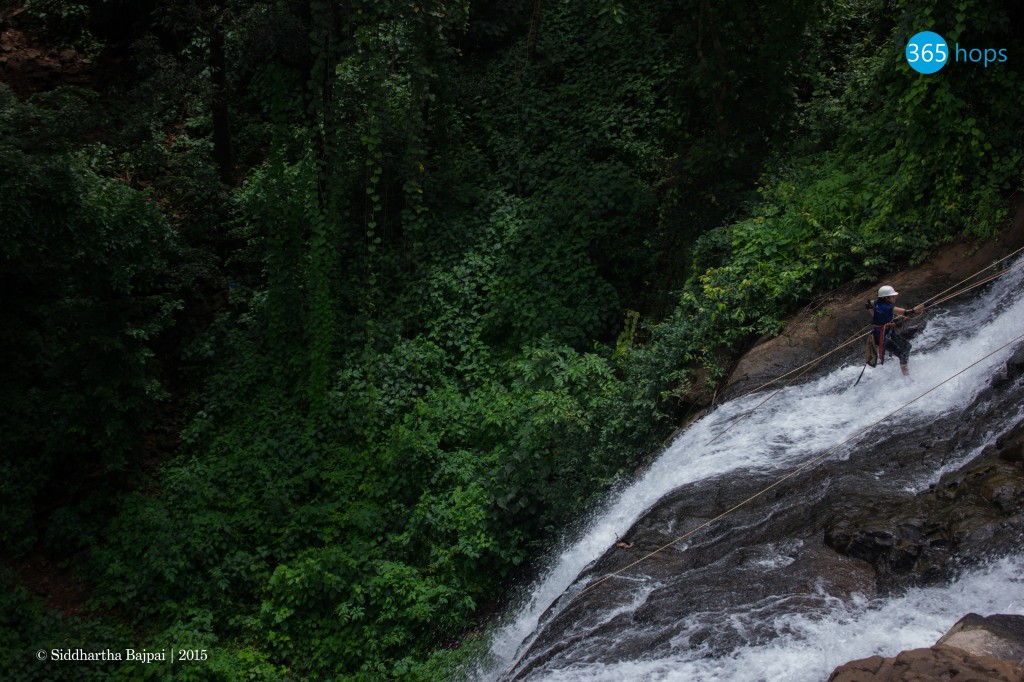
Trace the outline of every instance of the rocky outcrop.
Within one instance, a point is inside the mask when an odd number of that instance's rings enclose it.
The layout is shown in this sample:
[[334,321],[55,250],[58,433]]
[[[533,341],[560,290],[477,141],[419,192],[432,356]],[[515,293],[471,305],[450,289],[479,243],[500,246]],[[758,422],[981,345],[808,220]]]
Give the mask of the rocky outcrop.
[[[894,495],[886,499],[872,493],[853,495],[839,502],[825,531],[825,543],[839,553],[868,562],[875,568],[881,591],[946,579],[961,566],[977,563],[992,555],[1003,555],[1019,547],[1024,534],[1024,422],[1021,422],[961,469],[946,474],[926,492],[912,497]],[[1019,353],[1007,363],[1007,376],[1020,375]]]
[[986,617],[971,613],[963,618],[938,640],[937,645],[957,648],[978,656],[989,656],[1008,661],[1024,662],[1024,616],[1016,615],[997,615]]
[[952,679],[965,681],[1020,682],[1024,679],[1021,665],[983,656],[974,656],[949,647],[936,646],[902,652],[894,658],[884,658],[876,656],[848,663],[834,671],[828,682],[944,682]]
[[936,682],[948,680],[1018,682],[1024,681],[1024,615],[999,615],[984,617],[969,613],[931,647],[905,651],[892,658],[874,656],[845,664],[833,671],[828,682]]

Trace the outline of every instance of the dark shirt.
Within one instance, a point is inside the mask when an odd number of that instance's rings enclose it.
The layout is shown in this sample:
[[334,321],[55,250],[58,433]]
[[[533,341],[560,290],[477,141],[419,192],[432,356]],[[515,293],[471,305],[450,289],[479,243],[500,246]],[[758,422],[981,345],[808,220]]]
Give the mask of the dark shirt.
[[873,325],[884,325],[893,321],[895,313],[895,305],[887,302],[876,302],[873,308]]
[[[884,301],[875,301],[873,308],[873,323],[874,327],[872,333],[876,344],[881,342],[881,334],[883,326],[893,321],[895,314],[895,305]],[[885,330],[885,336],[887,340],[892,339],[893,335],[893,328],[891,327]]]

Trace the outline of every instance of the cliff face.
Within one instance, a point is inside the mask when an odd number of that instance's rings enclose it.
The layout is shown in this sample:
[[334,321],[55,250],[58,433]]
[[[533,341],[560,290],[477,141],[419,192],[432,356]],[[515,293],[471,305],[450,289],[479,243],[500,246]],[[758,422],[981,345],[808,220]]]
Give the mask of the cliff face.
[[[932,419],[908,418],[855,445],[849,455],[796,475],[759,503],[741,507],[742,501],[772,482],[771,474],[748,472],[679,487],[664,495],[622,536],[625,542],[611,548],[582,575],[582,580],[623,573],[574,598],[545,624],[516,668],[502,679],[541,679],[546,671],[570,669],[592,659],[601,665],[675,655],[680,648],[713,658],[730,656],[737,648],[779,637],[777,625],[798,611],[823,612],[829,600],[871,599],[901,592],[904,588],[946,585],[967,569],[1018,551],[1024,538],[1024,426],[1020,408],[1024,394],[1024,352],[1020,350],[1003,365],[994,367],[970,405]],[[856,662],[837,680],[1018,680],[1016,662],[968,658],[954,650],[962,644],[944,643],[944,648],[906,653],[888,661],[879,657]],[[727,522],[678,546],[670,544],[682,533],[733,507]],[[924,670],[962,670],[966,677],[926,677]],[[907,488],[934,475],[935,482],[914,493]],[[994,432],[1006,434],[984,448]],[[742,449],[728,452],[742,458]]]
[[[947,473],[928,490],[916,496],[893,495],[889,500],[872,491],[851,494],[836,504],[824,535],[825,544],[843,556],[867,562],[874,570],[876,588],[881,592],[944,580],[965,567],[1018,550],[1024,534],[1024,420],[962,467]],[[965,680],[1024,681],[1024,616],[1010,615],[983,617],[969,613],[932,647],[905,651],[892,658],[874,656],[842,665],[829,677],[830,682]],[[737,395],[833,349],[859,329],[856,322],[864,300],[874,296],[873,289],[830,293],[793,320],[780,336],[760,343],[740,360],[729,381],[728,394]],[[1018,210],[1016,219],[999,240],[968,254],[962,246],[947,247],[928,263],[886,279],[900,291],[902,304],[908,306],[937,294],[1020,246],[1024,238],[1024,211]],[[992,377],[991,388],[974,402],[976,406],[990,400],[992,393],[1024,374],[1024,348],[1011,357],[1003,373]],[[897,459],[917,445],[886,445]],[[910,321],[907,325],[911,334],[921,321]],[[961,431],[971,431],[971,424],[964,424]]]

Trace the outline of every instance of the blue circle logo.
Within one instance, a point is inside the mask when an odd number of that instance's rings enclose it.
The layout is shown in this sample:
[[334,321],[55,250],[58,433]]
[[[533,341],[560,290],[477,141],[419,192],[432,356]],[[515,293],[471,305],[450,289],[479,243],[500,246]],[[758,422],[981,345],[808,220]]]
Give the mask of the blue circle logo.
[[911,38],[907,44],[905,53],[908,64],[915,70],[923,74],[929,74],[937,72],[947,63],[949,55],[947,44],[943,37],[936,33],[928,31],[918,33]]

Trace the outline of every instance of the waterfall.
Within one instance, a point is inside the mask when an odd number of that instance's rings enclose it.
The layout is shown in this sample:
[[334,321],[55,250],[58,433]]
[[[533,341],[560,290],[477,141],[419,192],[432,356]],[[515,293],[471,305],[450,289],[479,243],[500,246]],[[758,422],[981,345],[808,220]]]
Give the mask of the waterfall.
[[[767,395],[754,394],[724,404],[680,434],[638,480],[606,501],[580,536],[549,557],[547,568],[494,631],[489,652],[469,677],[478,680],[500,680],[518,668],[537,637],[587,585],[602,577],[586,572],[664,497],[685,487],[696,495],[727,480],[756,477],[769,482],[852,438],[815,468],[828,467],[853,457],[881,428],[887,435],[911,425],[954,419],[978,397],[1018,344],[1012,344],[950,381],[952,375],[1024,333],[1024,269],[1020,261],[975,299],[930,312],[926,324],[914,340],[911,381],[904,380],[895,361],[867,371],[859,385],[853,386],[862,366],[856,359],[814,380],[786,388],[753,413],[746,414]],[[893,655],[903,649],[929,645],[958,618],[971,610],[983,614],[1024,610],[1024,594],[1019,577],[1024,564],[1020,558],[1008,557],[965,574],[947,586],[915,589],[889,596],[819,594],[798,610],[781,603],[793,595],[765,593],[746,606],[679,614],[670,633],[649,636],[659,644],[650,651],[606,661],[598,649],[615,644],[608,626],[641,608],[659,583],[639,570],[615,577],[617,585],[632,583],[628,598],[609,599],[606,612],[592,615],[571,640],[559,645],[557,664],[539,666],[523,674],[528,680],[821,680],[839,663],[876,654]],[[783,543],[767,544],[756,550],[766,572],[793,559]],[[926,489],[942,473],[935,467],[907,473],[899,488],[911,492]],[[943,465],[943,470],[957,467],[994,439],[1007,424],[994,426],[986,438]],[[729,631],[727,644],[715,644],[714,631]],[[706,533],[728,533],[728,518]],[[896,410],[900,412],[877,427],[871,426]],[[673,547],[674,552],[686,551],[689,543]]]
[[636,680],[694,682],[823,681],[838,666],[848,661],[876,654],[892,656],[903,650],[931,646],[951,625],[969,611],[986,615],[1024,611],[1024,587],[1021,583],[1024,560],[1007,557],[980,571],[969,574],[946,588],[911,589],[904,595],[888,600],[856,600],[850,603],[830,599],[827,608],[812,613],[799,612],[777,619],[772,625],[779,635],[765,644],[739,647],[724,658],[706,657],[701,649],[689,651],[689,655],[570,669],[535,678],[553,682],[584,682]]

